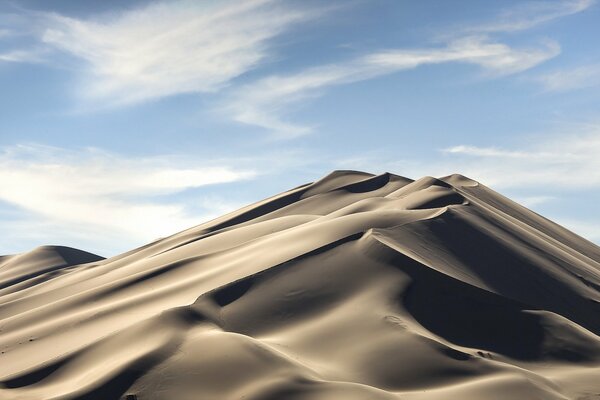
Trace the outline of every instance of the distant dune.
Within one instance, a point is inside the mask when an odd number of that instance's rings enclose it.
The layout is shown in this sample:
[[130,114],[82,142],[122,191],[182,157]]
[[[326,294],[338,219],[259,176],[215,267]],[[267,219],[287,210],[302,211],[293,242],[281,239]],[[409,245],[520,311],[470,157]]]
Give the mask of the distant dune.
[[0,257],[0,399],[30,399],[293,400],[434,399],[469,400],[600,399],[600,248],[573,233],[462,175],[414,180],[391,174],[374,175],[355,171],[336,171],[316,182],[298,187],[204,224],[109,259],[66,247],[41,247],[24,254]]

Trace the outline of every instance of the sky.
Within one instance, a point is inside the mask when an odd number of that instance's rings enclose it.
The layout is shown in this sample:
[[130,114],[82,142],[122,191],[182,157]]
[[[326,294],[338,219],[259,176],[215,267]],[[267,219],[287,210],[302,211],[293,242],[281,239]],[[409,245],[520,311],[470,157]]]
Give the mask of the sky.
[[510,1],[364,0],[125,1],[0,0],[0,254],[15,254],[46,244],[67,245],[109,257],[206,221],[253,202],[319,178],[336,169],[353,169],[375,173],[390,172],[413,178],[460,173],[477,180],[596,243],[600,243],[600,52],[600,5],[593,0]]

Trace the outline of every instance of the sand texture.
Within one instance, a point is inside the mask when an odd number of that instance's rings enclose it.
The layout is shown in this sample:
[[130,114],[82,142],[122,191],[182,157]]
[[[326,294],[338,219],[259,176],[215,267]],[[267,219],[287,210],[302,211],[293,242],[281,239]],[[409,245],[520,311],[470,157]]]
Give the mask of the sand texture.
[[425,177],[415,181],[392,174],[373,175],[354,171],[336,171],[316,182],[295,188],[217,219],[109,259],[66,247],[44,246],[27,253],[0,257],[0,399],[54,400],[58,399],[255,400],[418,400],[443,399],[471,400],[600,399],[600,247],[586,240],[472,180],[459,175],[440,178]]

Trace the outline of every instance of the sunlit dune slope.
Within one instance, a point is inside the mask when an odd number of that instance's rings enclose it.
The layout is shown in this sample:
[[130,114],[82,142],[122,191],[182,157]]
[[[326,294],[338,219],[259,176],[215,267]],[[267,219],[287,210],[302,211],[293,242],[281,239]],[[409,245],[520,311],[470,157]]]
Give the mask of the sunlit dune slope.
[[66,247],[40,247],[28,253],[0,258],[0,399],[176,399],[317,400],[356,399],[483,399],[487,400],[600,399],[600,248],[584,239],[474,181],[460,175],[414,180],[387,173],[378,176],[354,171],[335,171],[318,181],[288,191],[209,222],[109,259]]

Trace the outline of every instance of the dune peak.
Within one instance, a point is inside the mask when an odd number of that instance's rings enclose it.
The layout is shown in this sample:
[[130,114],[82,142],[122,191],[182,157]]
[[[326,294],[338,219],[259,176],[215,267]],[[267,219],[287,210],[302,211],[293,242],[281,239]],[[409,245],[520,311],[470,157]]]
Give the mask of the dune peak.
[[0,257],[0,399],[232,399],[274,400],[395,399],[430,400],[443,398],[470,399],[582,399],[600,391],[596,376],[600,368],[600,247],[460,174],[412,179],[391,173],[373,174],[359,171],[339,170],[221,217],[109,259],[64,246],[41,246],[28,253]]

